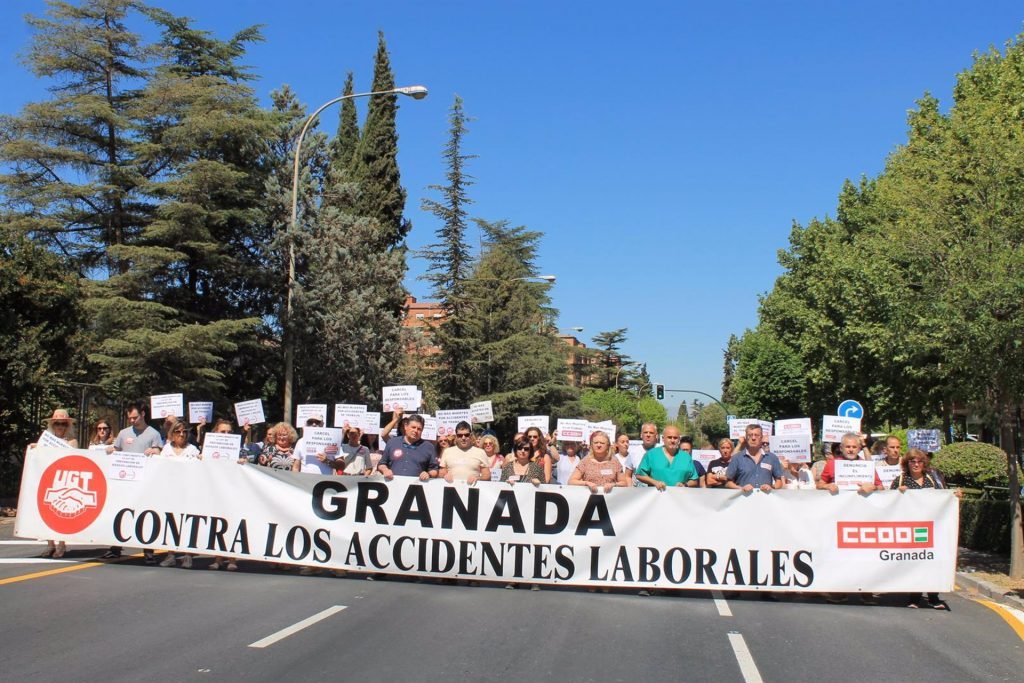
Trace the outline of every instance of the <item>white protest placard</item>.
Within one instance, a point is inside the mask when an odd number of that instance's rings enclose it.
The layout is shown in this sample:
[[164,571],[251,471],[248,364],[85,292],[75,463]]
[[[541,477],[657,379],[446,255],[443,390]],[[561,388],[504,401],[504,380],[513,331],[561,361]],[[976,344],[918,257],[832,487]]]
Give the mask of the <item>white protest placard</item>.
[[764,437],[769,437],[773,435],[774,422],[758,420],[756,422],[761,426]]
[[106,455],[107,444],[92,444],[88,446],[88,451]]
[[438,422],[436,418],[432,416],[423,414],[422,416],[424,420],[424,425],[421,437],[423,440],[432,441],[437,439],[438,435]]
[[235,463],[239,459],[242,435],[233,434],[205,433],[201,454],[204,462],[221,463]]
[[488,400],[474,403],[470,405],[471,421],[472,424],[488,423],[494,421],[492,401]]
[[694,462],[700,462],[707,471],[707,469],[710,462],[721,457],[721,453],[715,449],[697,449],[691,452],[691,456]]
[[367,413],[367,406],[360,404],[335,404],[333,424],[337,428],[342,428],[347,421],[351,427]]
[[357,418],[355,423],[350,422],[350,426],[357,427],[365,434],[379,435],[381,428],[381,412],[366,412]]
[[759,421],[755,419],[745,418],[735,418],[728,421],[730,432],[730,438],[735,439],[740,439],[745,437],[745,430],[748,425],[753,424],[759,424]]
[[241,426],[247,424],[254,425],[266,422],[261,398],[240,402],[234,404],[237,422]]
[[403,385],[399,386],[387,386],[382,388],[382,402],[383,412],[391,412],[400,408],[407,412],[418,409],[421,405],[422,393],[415,385]]
[[876,463],[876,472],[884,488],[889,489],[892,483],[900,474],[902,469],[900,465],[879,465]]
[[46,430],[44,430],[37,441],[37,447],[70,448],[71,448],[70,444],[66,441],[58,437],[52,433]]
[[438,436],[453,435],[457,424],[464,421],[469,423],[471,418],[471,412],[469,408],[461,409],[437,410],[435,416],[438,422]]
[[182,393],[173,394],[155,395],[151,396],[151,408],[150,417],[155,418],[178,417],[184,417],[184,397]]
[[588,442],[593,433],[598,432],[602,432],[608,437],[611,444],[615,443],[617,429],[614,423],[610,420],[607,420],[599,422],[587,422],[586,439]]
[[791,432],[784,434],[776,435],[769,438],[769,450],[777,456],[784,457],[791,462],[811,462],[811,436],[809,432]]
[[791,419],[777,420],[774,423],[774,430],[773,435],[785,435],[793,433],[805,433],[809,435],[812,433],[811,419],[808,417]]
[[517,416],[517,432],[524,433],[529,427],[537,427],[546,436],[550,431],[550,417],[546,416]]
[[822,441],[830,443],[837,443],[841,441],[843,435],[847,433],[852,433],[859,434],[861,426],[861,419],[859,418],[840,416],[831,416],[825,415],[823,418]]
[[631,440],[629,442],[628,456],[631,462],[639,463],[646,451],[644,449],[642,440]]
[[557,438],[559,442],[581,442],[585,441],[587,435],[588,421],[579,419],[563,419],[561,418],[557,420],[556,428]]
[[331,457],[336,457],[342,445],[343,430],[338,428],[308,427],[303,431],[303,444],[305,453],[301,455],[315,456],[319,453],[324,453]]
[[926,452],[933,453],[939,450],[942,444],[941,434],[938,429],[912,429],[907,431],[907,436],[908,448],[917,448]]
[[111,455],[106,467],[107,480],[119,481],[136,482],[143,480],[147,457],[141,453],[115,451]]
[[837,459],[834,462],[834,475],[835,483],[841,490],[856,490],[863,484],[873,484],[875,475],[875,465],[873,461]]
[[308,419],[313,418],[325,425],[327,416],[327,404],[301,404],[296,407],[296,420],[295,425],[298,427],[304,427]]
[[204,421],[208,424],[213,423],[213,410],[214,406],[213,402],[188,402],[189,423],[194,424],[198,424]]

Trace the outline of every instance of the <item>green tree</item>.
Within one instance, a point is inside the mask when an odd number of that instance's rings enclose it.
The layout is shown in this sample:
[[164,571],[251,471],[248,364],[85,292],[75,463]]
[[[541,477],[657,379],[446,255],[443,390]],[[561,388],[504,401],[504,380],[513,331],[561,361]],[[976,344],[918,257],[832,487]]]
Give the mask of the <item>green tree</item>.
[[582,407],[582,416],[591,421],[613,420],[620,433],[624,432],[633,435],[638,435],[642,424],[646,422],[654,422],[660,429],[667,423],[667,414],[663,404],[650,397],[638,398],[633,394],[613,389],[584,389],[580,397],[580,403]]
[[736,370],[731,382],[731,390],[734,397],[732,404],[739,415],[767,420],[797,416],[801,415],[800,404],[804,374],[800,359],[796,352],[766,331],[754,331],[748,330],[734,347],[736,354]]
[[466,238],[468,223],[467,207],[472,201],[467,192],[474,179],[465,170],[466,162],[474,157],[463,152],[463,139],[467,132],[467,119],[461,98],[456,95],[449,116],[449,138],[443,153],[447,169],[445,185],[431,185],[430,189],[440,194],[440,200],[424,198],[421,206],[440,222],[436,231],[437,241],[418,253],[429,263],[424,279],[431,283],[434,297],[438,299],[444,311],[444,318],[434,332],[434,338],[439,350],[431,383],[440,406],[452,407],[468,406],[474,396],[474,384],[470,362],[480,338],[473,336],[466,313],[476,303],[467,297],[467,283],[473,272],[474,263]]
[[587,384],[602,389],[615,388],[617,379],[621,380],[624,374],[630,372],[625,366],[631,362],[629,356],[624,355],[621,350],[627,339],[628,333],[628,328],[621,328],[615,330],[600,332],[591,339],[594,345],[595,361],[591,368],[591,374]]

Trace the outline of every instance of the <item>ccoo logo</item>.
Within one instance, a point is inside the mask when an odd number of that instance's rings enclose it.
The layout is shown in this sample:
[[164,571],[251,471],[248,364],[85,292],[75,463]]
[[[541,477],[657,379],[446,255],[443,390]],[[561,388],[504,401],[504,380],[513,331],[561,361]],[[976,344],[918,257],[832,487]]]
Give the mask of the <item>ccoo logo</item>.
[[107,484],[105,476],[98,466],[91,459],[78,455],[69,455],[59,459],[48,467],[41,477],[37,494],[37,506],[43,522],[51,529],[59,534],[75,534],[85,529],[96,520],[103,508],[107,495]]
[[866,548],[917,549],[934,547],[934,522],[930,521],[908,522],[837,522],[837,544],[839,548]]

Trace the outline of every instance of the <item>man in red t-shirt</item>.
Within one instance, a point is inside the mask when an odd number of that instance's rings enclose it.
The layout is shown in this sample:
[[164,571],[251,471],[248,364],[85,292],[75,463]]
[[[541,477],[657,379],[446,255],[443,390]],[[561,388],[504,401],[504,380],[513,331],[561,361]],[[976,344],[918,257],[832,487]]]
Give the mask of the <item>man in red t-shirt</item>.
[[[829,491],[834,494],[839,492],[839,488],[835,481],[835,462],[859,460],[860,446],[860,436],[851,432],[844,435],[841,440],[841,459],[834,459],[827,462],[820,476],[817,488]],[[870,462],[874,483],[867,482],[860,484],[857,490],[861,493],[868,494],[881,486],[881,482],[874,467]]]

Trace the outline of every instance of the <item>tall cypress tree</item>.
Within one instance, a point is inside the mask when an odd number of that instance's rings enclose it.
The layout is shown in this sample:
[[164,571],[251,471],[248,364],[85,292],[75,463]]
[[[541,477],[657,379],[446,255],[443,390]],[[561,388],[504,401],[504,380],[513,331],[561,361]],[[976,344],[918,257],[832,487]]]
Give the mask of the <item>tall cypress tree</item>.
[[433,335],[440,352],[433,360],[436,365],[432,383],[440,406],[467,406],[474,397],[472,371],[469,362],[479,338],[471,335],[466,315],[475,302],[467,297],[466,289],[474,264],[466,241],[467,215],[466,206],[472,202],[467,191],[474,179],[464,171],[466,162],[475,156],[462,153],[467,121],[462,99],[456,95],[449,116],[449,138],[443,154],[447,168],[446,184],[429,186],[431,190],[441,193],[440,200],[424,198],[421,206],[441,222],[436,231],[438,241],[420,252],[430,265],[423,278],[432,284],[434,296],[440,301],[445,313],[444,319]]
[[[340,109],[338,130],[336,136],[332,139],[329,147],[330,163],[330,171],[335,177],[335,181],[341,181],[351,170],[360,140],[360,134],[355,100],[350,98],[342,101]],[[347,75],[343,90],[341,95],[348,96],[354,95],[354,76],[350,70]]]
[[[397,95],[384,95],[370,98],[367,115],[353,165],[353,177],[360,185],[355,215],[373,218],[379,223],[379,234],[374,240],[378,249],[399,248],[412,226],[403,216],[406,194],[401,185],[397,160],[398,138],[396,127]],[[396,88],[383,32],[379,32],[375,59],[372,92],[386,91]]]

